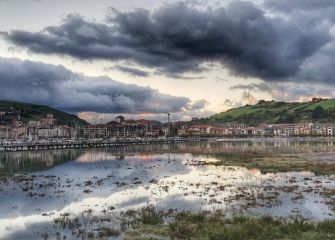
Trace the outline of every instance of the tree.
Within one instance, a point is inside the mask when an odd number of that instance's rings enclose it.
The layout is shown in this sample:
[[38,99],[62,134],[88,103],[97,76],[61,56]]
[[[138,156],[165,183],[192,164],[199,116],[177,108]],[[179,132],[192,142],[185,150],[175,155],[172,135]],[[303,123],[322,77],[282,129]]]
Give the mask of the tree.
[[312,118],[314,119],[318,119],[327,117],[328,114],[327,113],[322,106],[317,106],[312,113]]
[[287,113],[281,116],[280,117],[277,122],[278,123],[293,123],[294,121],[294,116],[291,114]]

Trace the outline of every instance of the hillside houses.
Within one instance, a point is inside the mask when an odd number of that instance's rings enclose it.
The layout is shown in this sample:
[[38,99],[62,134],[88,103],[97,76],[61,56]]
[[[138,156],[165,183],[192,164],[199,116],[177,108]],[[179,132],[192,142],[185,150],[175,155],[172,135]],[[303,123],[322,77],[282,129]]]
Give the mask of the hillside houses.
[[302,136],[335,136],[335,124],[329,123],[323,123],[325,124],[317,123],[300,123],[298,124],[262,124],[256,127],[252,127],[244,125],[217,126],[207,125],[193,125],[186,128],[182,128],[178,129],[178,135],[183,136],[260,136],[279,137]]
[[192,126],[178,129],[178,135],[183,136],[216,136],[237,135],[262,135],[263,131],[262,129],[254,127],[242,126],[244,125],[226,126],[225,127],[206,125],[194,125]]
[[23,139],[39,139],[62,138],[67,138],[71,137],[72,133],[72,128],[68,126],[57,125],[57,121],[52,114],[47,114],[46,117],[39,120],[29,121],[27,124],[15,119],[10,125],[0,125],[0,139],[22,140]]
[[111,121],[105,124],[101,124],[78,126],[59,125],[52,114],[48,114],[45,118],[24,123],[18,119],[7,125],[0,125],[0,139],[20,140],[25,139],[71,139],[75,138],[96,139],[120,139],[135,138],[182,137],[242,137],[246,136],[259,137],[284,137],[307,136],[335,136],[335,123],[301,123],[293,124],[289,123],[273,124],[261,124],[258,126],[249,126],[245,124],[224,124],[220,125],[202,124],[195,124],[196,121],[187,122],[163,123],[155,121],[126,119],[121,116],[116,117],[114,121]]

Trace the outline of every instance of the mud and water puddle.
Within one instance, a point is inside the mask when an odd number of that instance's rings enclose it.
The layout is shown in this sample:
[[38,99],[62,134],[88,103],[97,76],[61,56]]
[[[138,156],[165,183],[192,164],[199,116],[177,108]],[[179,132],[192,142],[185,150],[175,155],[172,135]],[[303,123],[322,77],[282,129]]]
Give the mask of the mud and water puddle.
[[[3,175],[0,179],[0,239],[40,239],[89,238],[87,234],[108,235],[122,239],[122,231],[129,225],[136,212],[147,206],[153,206],[159,211],[166,213],[173,213],[185,211],[218,213],[228,218],[237,215],[259,216],[265,215],[288,218],[299,217],[316,221],[335,218],[335,175],[333,171],[335,162],[335,145],[324,141],[310,144],[304,142],[282,143],[238,142],[213,142],[185,144],[174,146],[127,147],[118,149],[95,149],[54,151],[39,153],[16,153],[0,156]],[[34,166],[37,161],[38,167]]]

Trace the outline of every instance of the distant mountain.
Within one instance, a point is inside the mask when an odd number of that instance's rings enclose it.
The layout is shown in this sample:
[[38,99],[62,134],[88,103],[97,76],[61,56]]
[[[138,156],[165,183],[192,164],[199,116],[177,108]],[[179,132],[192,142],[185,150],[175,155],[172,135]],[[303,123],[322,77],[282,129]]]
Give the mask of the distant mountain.
[[313,99],[313,101],[307,102],[286,102],[266,101],[262,100],[254,105],[247,105],[242,107],[236,108],[220,113],[214,115],[207,119],[209,122],[222,123],[237,123],[253,125],[257,125],[261,123],[288,123],[311,122],[335,122],[335,99]]
[[0,122],[4,123],[10,123],[14,119],[18,119],[20,116],[20,120],[27,123],[31,120],[40,120],[41,118],[45,118],[48,113],[52,113],[55,119],[57,119],[59,123],[66,125],[68,124],[83,125],[88,123],[74,115],[63,112],[47,106],[33,104],[13,101],[0,100]]

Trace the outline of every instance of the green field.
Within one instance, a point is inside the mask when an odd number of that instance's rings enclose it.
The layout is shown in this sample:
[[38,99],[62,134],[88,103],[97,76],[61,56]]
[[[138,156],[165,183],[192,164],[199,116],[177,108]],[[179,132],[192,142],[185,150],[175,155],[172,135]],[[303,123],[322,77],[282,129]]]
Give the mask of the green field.
[[257,104],[253,105],[247,105],[239,108],[235,108],[212,116],[209,119],[210,122],[225,123],[240,123],[254,125],[262,123],[288,123],[311,122],[333,122],[335,118],[335,99],[328,99],[317,102],[287,102],[265,101],[261,101]]

